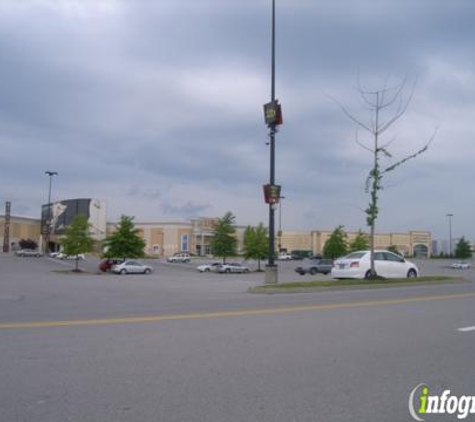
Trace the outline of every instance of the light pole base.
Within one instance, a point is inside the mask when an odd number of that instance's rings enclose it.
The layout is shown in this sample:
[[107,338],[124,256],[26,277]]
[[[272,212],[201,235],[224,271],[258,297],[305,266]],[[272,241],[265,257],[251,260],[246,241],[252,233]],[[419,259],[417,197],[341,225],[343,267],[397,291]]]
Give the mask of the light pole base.
[[278,282],[278,266],[276,265],[266,265],[265,278],[265,283],[268,284],[277,284]]

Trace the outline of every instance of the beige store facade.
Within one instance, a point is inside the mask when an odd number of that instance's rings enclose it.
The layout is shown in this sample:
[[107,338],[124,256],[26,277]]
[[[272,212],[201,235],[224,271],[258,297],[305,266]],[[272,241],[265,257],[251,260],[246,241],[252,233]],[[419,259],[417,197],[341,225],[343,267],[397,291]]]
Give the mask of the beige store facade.
[[[139,235],[146,241],[145,253],[149,256],[167,257],[179,252],[188,252],[198,256],[207,256],[212,254],[211,243],[215,226],[218,222],[218,218],[198,218],[187,221],[177,222],[134,222],[135,226],[139,231]],[[242,252],[243,239],[244,235],[245,227],[241,226],[236,226],[236,235],[238,239],[238,253]],[[115,231],[116,223],[108,223],[107,228],[108,233]]]
[[[199,256],[207,256],[212,254],[211,243],[214,228],[217,223],[218,218],[200,218],[185,222],[163,223],[159,222],[153,223],[135,223],[146,243],[146,254],[152,256],[170,256],[178,252],[186,251]],[[386,248],[394,246],[407,256],[430,257],[431,235],[430,231],[411,231],[404,233],[376,233],[375,244],[377,248]],[[281,237],[276,236],[276,250],[280,244],[282,250],[290,252],[297,250],[309,250],[315,255],[322,254],[324,245],[333,231],[310,231],[306,232],[292,231],[283,231]],[[238,253],[242,253],[245,226],[236,226],[236,234],[238,241]],[[358,232],[348,232],[348,241],[351,242],[357,236]]]
[[[393,245],[401,252],[408,256],[430,257],[431,243],[431,232],[427,231],[410,231],[405,233],[389,233],[385,234],[379,233],[375,235],[375,247],[383,249]],[[312,231],[310,232],[282,232],[282,239],[276,239],[276,245],[280,243],[282,249],[290,252],[294,250],[311,250],[314,255],[322,254],[325,243],[331,235],[333,231]],[[353,241],[358,233],[356,232],[347,232],[348,242]]]
[[[146,243],[145,253],[150,256],[165,257],[170,256],[177,252],[186,251],[199,256],[206,256],[212,254],[211,241],[214,228],[218,220],[217,218],[198,218],[187,221],[173,222],[133,222]],[[376,248],[386,248],[393,245],[406,255],[430,257],[431,233],[427,231],[411,231],[404,233],[376,234]],[[283,231],[281,237],[276,236],[276,248],[281,244],[281,249],[290,252],[296,250],[309,250],[316,255],[322,253],[324,245],[333,231]],[[10,221],[10,245],[17,245],[20,239],[31,239],[41,243],[41,219],[11,216]],[[245,226],[237,226],[236,235],[238,239],[238,252],[242,252]],[[0,244],[3,244],[5,227],[4,216],[0,214]],[[107,234],[115,230],[116,223],[107,223]],[[356,232],[347,232],[350,243],[357,234]]]
[[[34,218],[11,216],[9,224],[9,237],[8,241],[10,250],[14,249],[18,247],[18,242],[22,239],[30,239],[35,241],[40,245],[41,227],[41,222],[39,218]],[[5,233],[5,216],[0,214],[0,245],[4,245]]]

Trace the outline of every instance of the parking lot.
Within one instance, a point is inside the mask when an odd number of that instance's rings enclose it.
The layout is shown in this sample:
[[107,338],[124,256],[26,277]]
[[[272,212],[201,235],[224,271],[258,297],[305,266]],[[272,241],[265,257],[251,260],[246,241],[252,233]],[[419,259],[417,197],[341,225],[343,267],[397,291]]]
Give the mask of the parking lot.
[[[218,284],[227,286],[230,291],[246,291],[248,287],[265,283],[265,261],[261,261],[261,272],[258,272],[258,261],[247,261],[237,258],[228,258],[227,262],[241,262],[252,270],[246,274],[222,274],[210,272],[201,273],[196,269],[200,265],[213,262],[222,262],[222,259],[204,258],[193,257],[190,263],[168,263],[165,258],[157,259],[147,259],[141,260],[154,268],[154,272],[149,275],[128,275],[124,276],[100,272],[99,267],[100,259],[89,254],[85,260],[79,260],[79,268],[85,274],[74,274],[78,277],[91,276],[111,279],[122,278],[134,278],[136,282],[148,280],[158,280],[166,284],[170,283],[176,286],[183,285],[190,287],[202,286],[212,289]],[[30,257],[17,257],[10,254],[2,254],[0,258],[4,275],[16,273],[18,275],[32,272],[37,275],[58,277],[65,274],[75,266],[75,260],[63,260],[47,257],[38,258]],[[471,260],[467,261],[470,265],[469,269],[460,270],[451,268],[451,264],[458,260],[440,259],[410,259],[419,267],[421,276],[445,275],[475,279],[475,268]],[[279,282],[286,282],[310,280],[330,280],[331,276],[321,274],[300,276],[294,270],[297,266],[310,264],[310,260],[276,261],[279,268]]]
[[[205,260],[197,259],[188,264],[173,264],[160,260],[149,260],[155,271],[149,275],[98,274],[99,259],[90,257],[80,263],[83,273],[72,273],[74,262],[44,258],[22,258],[4,254],[0,256],[0,363],[4,385],[0,395],[0,419],[45,422],[101,420],[107,422],[128,421],[147,422],[151,420],[177,421],[312,420],[348,420],[348,408],[352,411],[352,420],[407,420],[407,397],[417,378],[435,386],[441,379],[456,391],[473,391],[473,332],[462,334],[456,329],[474,325],[473,300],[475,293],[473,283],[407,286],[385,289],[357,289],[322,291],[305,294],[261,295],[247,293],[248,287],[264,283],[264,273],[234,274],[197,273],[196,266]],[[473,280],[474,270],[451,270],[450,261],[418,260],[422,274],[462,274]],[[280,262],[280,281],[323,279],[328,281],[329,276],[300,276],[293,271],[298,262]],[[366,404],[374,397],[379,397],[369,408]]]
[[[65,261],[47,257],[38,258],[28,257],[23,258],[8,254],[1,254],[0,261],[2,288],[0,292],[0,317],[3,321],[41,319],[99,317],[128,314],[141,315],[169,312],[191,312],[209,309],[230,309],[265,305],[275,303],[277,299],[248,293],[248,288],[264,284],[265,272],[257,272],[257,262],[245,262],[252,270],[246,274],[199,273],[195,267],[214,260],[195,258],[189,263],[169,263],[164,259],[143,260],[155,269],[150,275],[120,275],[99,272],[98,265],[101,259],[89,256],[78,264],[83,272],[78,274],[71,271],[74,267],[74,261]],[[455,270],[450,268],[451,260],[415,260],[423,275],[452,275],[475,281],[475,269]],[[296,266],[305,264],[305,260],[279,262],[279,282],[320,280],[325,281],[331,280],[330,276],[321,274],[301,276],[293,271]],[[298,295],[298,299],[289,295],[279,295],[282,302],[289,303],[293,300],[312,301],[317,294],[322,297],[321,293]],[[266,263],[261,263],[263,269]]]

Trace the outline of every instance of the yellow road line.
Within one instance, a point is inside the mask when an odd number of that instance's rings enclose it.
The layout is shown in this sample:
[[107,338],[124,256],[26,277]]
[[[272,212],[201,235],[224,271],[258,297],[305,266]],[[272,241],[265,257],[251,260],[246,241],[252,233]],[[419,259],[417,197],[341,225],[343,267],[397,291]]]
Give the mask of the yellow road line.
[[90,326],[97,325],[130,324],[176,320],[189,320],[219,318],[244,316],[267,315],[293,313],[307,311],[316,311],[346,309],[352,308],[402,304],[431,301],[436,301],[452,299],[459,299],[475,297],[475,292],[473,293],[456,294],[433,296],[425,296],[400,299],[377,300],[371,301],[359,301],[343,303],[312,305],[300,305],[288,307],[267,308],[203,313],[159,315],[154,316],[92,319],[57,321],[20,322],[0,323],[0,329],[42,328],[55,327]]

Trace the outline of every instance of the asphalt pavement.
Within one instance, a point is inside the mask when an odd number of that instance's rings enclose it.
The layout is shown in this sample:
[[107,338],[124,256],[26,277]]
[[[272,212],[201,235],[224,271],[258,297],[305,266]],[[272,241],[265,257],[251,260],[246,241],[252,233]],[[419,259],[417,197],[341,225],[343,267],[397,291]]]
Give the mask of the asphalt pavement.
[[[194,265],[154,262],[155,272],[149,276],[120,276],[95,273],[97,263],[90,258],[80,265],[89,272],[80,274],[64,273],[70,263],[60,263],[48,258],[22,258],[0,255],[0,421],[62,422],[67,421],[141,422],[158,421],[411,421],[407,402],[412,389],[423,382],[434,392],[448,388],[457,395],[475,395],[475,371],[472,366],[475,338],[475,284],[472,270],[463,272],[466,282],[446,285],[424,285],[365,290],[357,289],[281,295],[254,295],[247,293],[248,287],[263,283],[264,274],[226,275],[197,273]],[[446,271],[452,274],[446,262],[429,260],[419,265],[424,273]],[[291,281],[305,278],[293,273],[294,262],[281,264],[281,276]],[[456,415],[427,415],[426,420],[446,421],[457,420]]]

